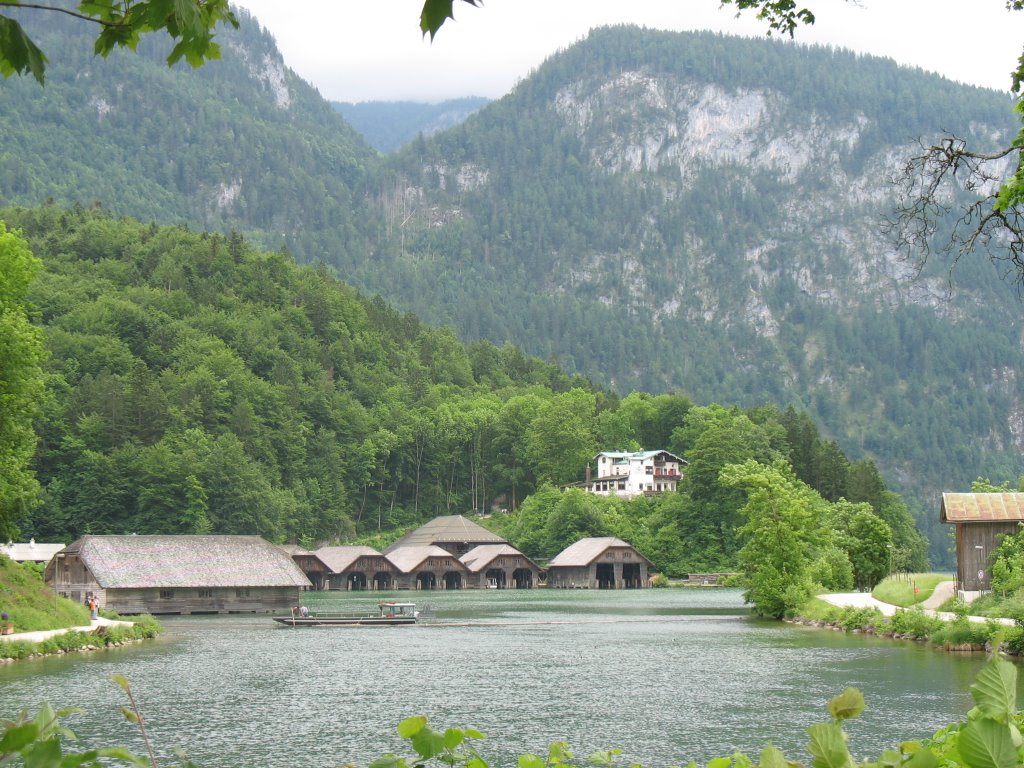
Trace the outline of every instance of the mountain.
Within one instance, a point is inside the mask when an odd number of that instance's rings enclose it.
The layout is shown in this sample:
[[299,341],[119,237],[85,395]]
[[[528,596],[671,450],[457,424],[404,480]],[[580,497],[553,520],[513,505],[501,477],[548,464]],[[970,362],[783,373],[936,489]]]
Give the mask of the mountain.
[[412,144],[389,159],[392,179],[377,200],[386,224],[374,268],[386,281],[353,267],[353,279],[437,323],[452,323],[465,337],[509,338],[526,349],[623,390],[684,391],[699,400],[793,403],[810,411],[849,452],[877,457],[891,477],[917,498],[919,514],[934,528],[939,490],[966,487],[978,475],[1015,479],[1021,472],[1024,428],[1020,378],[1020,299],[996,267],[981,257],[964,260],[953,270],[936,258],[920,268],[899,256],[880,226],[896,202],[889,180],[913,149],[913,138],[942,128],[987,145],[1006,144],[1014,132],[1010,98],[854,53],[702,33],[664,33],[627,27],[601,30],[545,63],[513,91],[452,130]]
[[377,101],[355,103],[331,102],[332,107],[373,147],[383,153],[392,152],[421,134],[428,136],[455,126],[486,105],[490,101],[482,97],[466,97],[466,98],[447,100],[436,104],[410,101],[389,102]]
[[[913,138],[941,128],[998,146],[1014,134],[1011,98],[850,52],[701,33],[666,33],[627,27],[603,29],[548,60],[503,99],[490,103],[450,130],[417,138],[384,159],[312,89],[287,68],[269,35],[244,13],[240,30],[221,32],[224,57],[197,70],[164,66],[165,47],[147,40],[138,53],[94,59],[87,34],[74,20],[50,19],[29,31],[52,56],[46,89],[25,78],[5,80],[0,126],[0,203],[100,203],[112,213],[228,233],[236,229],[267,249],[284,246],[301,261],[324,264],[347,282],[435,324],[450,324],[463,339],[510,340],[528,352],[619,391],[684,392],[698,402],[793,405],[809,414],[853,459],[873,456],[931,533],[933,560],[946,549],[936,518],[938,491],[965,488],[980,474],[997,482],[1021,475],[1024,440],[1019,299],[996,267],[979,257],[950,266],[934,259],[919,270],[898,255],[879,227],[895,198],[888,179],[913,149]],[[110,245],[98,238],[91,246],[98,260]]]
[[[116,49],[106,60],[92,55],[91,26],[59,14],[34,14],[24,10],[22,21],[28,32],[51,57],[44,89],[29,78],[11,78],[2,82],[4,108],[0,112],[0,203],[33,205],[48,200],[63,204],[98,202],[117,214],[223,232],[242,230],[267,247],[285,246],[312,259],[351,250],[353,258],[366,252],[360,208],[363,186],[374,173],[376,153],[311,87],[286,67],[270,35],[242,10],[239,29],[218,28],[223,57],[196,70],[184,63],[168,68],[165,62],[170,43],[144,35],[137,53]],[[331,233],[326,239],[310,240],[310,233]]]

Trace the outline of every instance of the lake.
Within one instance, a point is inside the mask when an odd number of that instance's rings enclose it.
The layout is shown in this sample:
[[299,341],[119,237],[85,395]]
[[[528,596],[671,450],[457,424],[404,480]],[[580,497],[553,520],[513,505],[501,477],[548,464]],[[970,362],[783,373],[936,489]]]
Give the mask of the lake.
[[862,689],[869,709],[848,727],[853,755],[863,760],[907,738],[922,737],[961,717],[973,705],[967,690],[985,658],[938,653],[920,645],[762,621],[750,616],[737,591],[664,589],[620,592],[551,590],[376,593],[309,593],[307,603],[313,610],[374,610],[379,599],[415,600],[448,626],[287,628],[262,615],[165,617],[161,640],[124,649],[23,662],[0,668],[0,712],[7,716],[43,702],[86,710],[68,722],[87,745],[123,744],[140,753],[144,748],[134,729],[117,712],[127,701],[111,675],[128,677],[160,755],[179,745],[203,768],[365,765],[385,752],[412,755],[394,729],[401,718],[426,714],[434,727],[474,727],[489,736],[478,748],[492,766],[515,765],[514,756],[524,752],[545,753],[548,742],[566,739],[579,756],[614,747],[625,749],[620,765],[634,760],[653,767],[679,765],[741,750],[755,756],[770,739],[792,759],[807,759],[805,727],[828,719],[824,704],[849,685]]

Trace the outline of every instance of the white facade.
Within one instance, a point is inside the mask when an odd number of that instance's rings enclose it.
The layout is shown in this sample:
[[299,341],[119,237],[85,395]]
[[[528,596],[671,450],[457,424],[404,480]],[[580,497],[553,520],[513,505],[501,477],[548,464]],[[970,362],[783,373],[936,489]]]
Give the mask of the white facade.
[[591,477],[591,469],[588,464],[585,488],[590,493],[607,496],[615,495],[628,498],[643,494],[658,494],[676,490],[686,461],[664,450],[633,452],[601,452],[594,458],[595,476]]

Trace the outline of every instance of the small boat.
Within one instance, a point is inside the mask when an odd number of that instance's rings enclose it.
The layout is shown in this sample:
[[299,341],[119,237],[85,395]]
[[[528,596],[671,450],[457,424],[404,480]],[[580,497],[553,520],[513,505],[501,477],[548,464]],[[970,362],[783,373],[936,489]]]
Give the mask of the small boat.
[[416,624],[419,613],[415,603],[406,603],[387,601],[378,603],[379,614],[362,615],[356,614],[335,614],[311,612],[293,609],[291,616],[272,616],[273,620],[284,625],[297,627],[304,626],[350,626],[373,625],[395,625]]

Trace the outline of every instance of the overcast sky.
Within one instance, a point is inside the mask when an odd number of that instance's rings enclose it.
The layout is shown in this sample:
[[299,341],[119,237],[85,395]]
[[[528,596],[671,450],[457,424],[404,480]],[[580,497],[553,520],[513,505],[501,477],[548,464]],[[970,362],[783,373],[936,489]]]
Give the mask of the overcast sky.
[[[482,9],[456,1],[455,20],[442,27],[433,43],[421,36],[417,23],[422,0],[235,0],[250,11],[276,39],[287,65],[319,89],[324,98],[340,101],[397,100],[436,101],[463,96],[501,97],[552,53],[582,38],[594,26],[628,22],[653,28],[679,30],[710,29],[733,34],[763,35],[766,28],[745,14],[738,20],[733,9],[719,8],[717,0],[488,0]],[[815,26],[798,30],[797,42],[833,45],[884,56],[965,82],[1008,91],[1010,74],[1024,46],[1024,11],[1008,12],[1004,0],[857,0],[804,0],[818,18]]]

